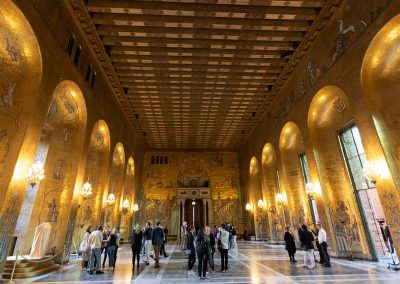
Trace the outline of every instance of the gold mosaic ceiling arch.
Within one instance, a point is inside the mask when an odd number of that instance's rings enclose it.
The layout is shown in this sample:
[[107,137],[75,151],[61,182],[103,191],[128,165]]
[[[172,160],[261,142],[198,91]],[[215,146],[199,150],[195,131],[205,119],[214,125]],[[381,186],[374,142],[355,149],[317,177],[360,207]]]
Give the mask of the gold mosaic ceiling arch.
[[336,86],[331,85],[324,87],[318,91],[311,102],[308,114],[308,128],[311,130],[319,129],[329,127],[336,124],[337,117],[342,118],[346,110],[349,106],[349,102],[347,97],[343,90]]
[[128,159],[128,161],[126,171],[126,175],[129,176],[134,176],[135,172],[135,166],[133,157],[130,156]]
[[274,148],[272,144],[270,143],[266,143],[263,148],[262,155],[262,165],[271,165],[275,163],[276,163],[276,156]]
[[250,175],[257,175],[259,171],[259,164],[257,158],[253,156],[251,159],[249,169]]
[[299,143],[302,144],[302,136],[299,128],[296,123],[292,122],[287,122],[283,127],[281,131],[279,143],[279,147],[281,151],[289,150],[293,150]]

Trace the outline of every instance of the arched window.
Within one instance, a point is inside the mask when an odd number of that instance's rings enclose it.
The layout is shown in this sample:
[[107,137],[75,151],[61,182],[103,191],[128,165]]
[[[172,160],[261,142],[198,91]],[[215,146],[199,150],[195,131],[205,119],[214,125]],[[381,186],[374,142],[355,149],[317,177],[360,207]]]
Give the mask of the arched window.
[[151,159],[151,164],[154,164],[154,156],[152,156]]
[[167,164],[168,164],[168,157],[166,155],[164,158],[164,163]]
[[156,156],[155,163],[158,164],[159,164],[159,156]]
[[160,158],[160,164],[163,164],[164,160],[162,155]]

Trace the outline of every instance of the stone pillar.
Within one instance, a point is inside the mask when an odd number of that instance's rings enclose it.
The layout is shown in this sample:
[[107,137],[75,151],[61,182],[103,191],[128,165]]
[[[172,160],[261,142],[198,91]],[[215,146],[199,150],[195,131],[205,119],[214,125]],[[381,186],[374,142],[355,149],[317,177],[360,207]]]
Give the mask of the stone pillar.
[[206,199],[202,199],[203,205],[203,217],[205,227],[207,224],[207,212],[206,214],[207,206],[206,207],[207,202]]

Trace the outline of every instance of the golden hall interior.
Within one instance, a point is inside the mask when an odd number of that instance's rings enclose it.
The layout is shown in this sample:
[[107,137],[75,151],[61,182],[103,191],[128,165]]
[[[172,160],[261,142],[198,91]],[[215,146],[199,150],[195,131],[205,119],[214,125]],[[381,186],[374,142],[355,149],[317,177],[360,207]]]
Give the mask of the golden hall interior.
[[52,255],[65,251],[56,261],[68,262],[69,254],[77,250],[88,225],[118,226],[123,240],[128,242],[134,225],[161,221],[169,228],[169,238],[179,240],[182,221],[198,226],[213,226],[228,222],[235,225],[239,238],[281,245],[286,225],[291,227],[297,240],[297,228],[303,224],[323,223],[329,242],[329,253],[336,258],[376,261],[389,256],[380,225],[386,224],[390,230],[395,250],[400,251],[400,70],[400,2],[395,0],[295,0],[283,1],[217,0],[213,1],[143,0],[137,1],[115,0],[1,0],[0,8],[0,274],[6,269],[8,256],[29,255],[37,226],[46,223],[51,225],[47,254]]

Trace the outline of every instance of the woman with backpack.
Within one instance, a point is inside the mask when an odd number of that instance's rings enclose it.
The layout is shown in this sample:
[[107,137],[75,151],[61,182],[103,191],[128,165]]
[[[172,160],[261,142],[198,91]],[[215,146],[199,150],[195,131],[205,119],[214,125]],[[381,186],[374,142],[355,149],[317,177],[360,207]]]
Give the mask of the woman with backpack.
[[210,269],[211,267],[212,272],[214,272],[214,262],[215,244],[215,238],[212,232],[211,231],[209,226],[206,226],[205,229],[205,238],[206,242],[208,245],[208,250],[207,248],[208,254],[208,262]]
[[186,243],[186,253],[188,256],[188,274],[190,275],[194,275],[194,272],[192,271],[194,264],[196,261],[196,253],[194,245],[194,238],[193,231],[194,233],[194,228],[191,224],[188,228],[187,226]]
[[208,244],[206,242],[204,230],[200,228],[197,235],[196,242],[196,249],[198,261],[198,275],[200,279],[206,279],[207,262],[208,258],[208,255],[209,241]]

